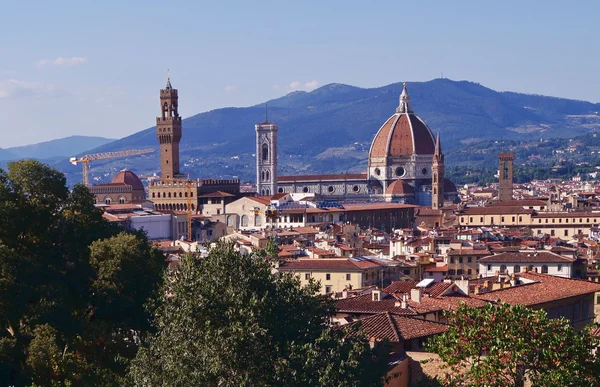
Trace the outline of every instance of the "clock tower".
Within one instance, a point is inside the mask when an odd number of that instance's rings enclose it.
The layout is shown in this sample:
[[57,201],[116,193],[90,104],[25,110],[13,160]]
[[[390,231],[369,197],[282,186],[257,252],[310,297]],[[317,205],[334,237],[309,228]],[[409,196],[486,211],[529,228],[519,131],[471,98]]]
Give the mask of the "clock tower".
[[161,179],[171,179],[181,177],[179,167],[179,145],[182,134],[182,125],[181,118],[178,113],[178,91],[172,87],[169,75],[165,89],[160,89],[161,116],[156,118],[156,130],[157,136],[160,146],[161,174]]

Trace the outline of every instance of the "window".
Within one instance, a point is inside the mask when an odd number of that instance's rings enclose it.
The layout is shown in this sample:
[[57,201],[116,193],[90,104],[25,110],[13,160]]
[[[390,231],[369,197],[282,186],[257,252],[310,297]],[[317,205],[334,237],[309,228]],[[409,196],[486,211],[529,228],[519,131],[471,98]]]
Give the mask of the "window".
[[494,224],[494,217],[491,217],[491,224]]
[[105,200],[105,204],[109,205],[111,204],[111,200],[110,198],[106,198]]
[[568,230],[564,230],[564,236],[568,236]]
[[468,263],[471,263],[472,261],[472,257],[468,257]]
[[261,226],[262,224],[262,220],[260,216],[261,215],[255,215],[254,218],[254,225],[257,226]]
[[487,270],[490,271],[492,270],[492,265],[490,264],[487,265]]
[[305,273],[305,280],[310,280],[311,276],[310,273]]
[[460,220],[461,223],[464,223],[464,217],[461,217]]
[[512,222],[515,222],[515,218],[514,215],[512,218]]
[[351,280],[351,274],[346,274],[346,280],[349,281]]
[[268,160],[268,146],[267,144],[263,144],[262,147],[262,160]]
[[469,219],[469,223],[470,221],[472,224],[473,220],[473,217],[470,217]]
[[235,227],[235,215],[231,215],[227,216],[227,226],[230,227]]
[[513,269],[514,274],[515,273],[519,273],[521,270],[521,269],[519,265],[515,265]]
[[562,271],[563,265],[562,264],[558,264],[558,268],[557,269],[558,271]]
[[503,215],[501,218],[501,222],[505,222],[505,218]]
[[330,294],[332,291],[332,287],[331,285],[327,285],[326,284],[325,289],[326,294]]
[[480,222],[483,223],[484,222],[484,218],[482,217],[480,217]]
[[380,295],[379,292],[374,292],[373,295],[373,301],[379,301],[379,299]]
[[463,263],[463,258],[461,257],[459,257],[459,263],[463,264],[461,263]]
[[120,199],[119,197],[119,204],[125,204],[125,198],[121,197]]
[[455,263],[454,258],[455,257],[451,257],[450,259],[450,263],[454,264]]
[[241,226],[244,227],[248,227],[248,217],[247,215],[243,215],[241,218]]
[[506,273],[507,269],[506,265],[501,265],[500,268],[500,272],[504,273],[505,271]]
[[331,275],[332,274],[328,273],[326,275],[326,280],[331,280]]
[[548,267],[547,265],[543,265],[541,269],[541,272],[547,274],[548,272]]
[[555,231],[553,228],[551,231],[551,236],[555,236]]
[[467,272],[468,275],[471,275],[472,273],[472,269],[468,269]]

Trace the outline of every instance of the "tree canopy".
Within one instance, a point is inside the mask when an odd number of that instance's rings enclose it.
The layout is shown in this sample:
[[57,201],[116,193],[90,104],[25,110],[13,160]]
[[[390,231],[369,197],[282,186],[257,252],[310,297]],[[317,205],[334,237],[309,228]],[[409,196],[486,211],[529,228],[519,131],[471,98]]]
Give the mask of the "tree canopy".
[[600,362],[594,351],[599,344],[598,339],[585,332],[579,332],[573,329],[566,319],[549,319],[544,310],[534,310],[521,305],[512,306],[505,303],[497,305],[488,304],[483,308],[471,308],[464,306],[448,314],[449,330],[434,338],[429,344],[429,349],[438,354],[447,369],[444,385],[453,386],[523,386],[527,379],[533,386],[596,386]]
[[103,220],[101,211],[94,207],[94,198],[86,187],[78,184],[69,192],[64,175],[51,167],[32,160],[9,163],[8,171],[0,170],[0,295],[0,385],[90,385],[120,385],[128,363],[137,351],[136,337],[149,328],[149,312],[143,307],[160,282],[165,262],[162,254],[150,246],[144,234],[127,233]]
[[319,285],[313,282],[304,288],[293,274],[282,274],[274,272],[269,261],[257,255],[242,255],[235,251],[232,244],[220,242],[204,260],[188,256],[181,261],[179,267],[165,277],[154,322],[157,333],[146,337],[130,370],[131,382],[136,385],[169,386],[215,386],[220,385],[243,386],[381,386],[387,371],[389,349],[385,344],[371,349],[364,337],[347,338],[344,331],[330,326],[329,318],[333,310],[332,300],[318,295]]

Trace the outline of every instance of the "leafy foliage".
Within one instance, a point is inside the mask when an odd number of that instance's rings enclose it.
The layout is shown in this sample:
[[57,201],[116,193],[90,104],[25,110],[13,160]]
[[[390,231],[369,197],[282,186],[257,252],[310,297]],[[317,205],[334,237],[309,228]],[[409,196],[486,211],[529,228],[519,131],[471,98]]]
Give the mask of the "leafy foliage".
[[302,288],[299,280],[291,274],[275,274],[267,260],[255,255],[241,255],[233,250],[233,245],[220,242],[206,259],[184,258],[177,269],[165,278],[160,303],[155,315],[156,334],[147,337],[131,367],[131,381],[136,385],[214,386],[218,385],[303,386],[335,385],[340,386],[381,386],[386,373],[389,350],[384,344],[372,350],[365,338],[345,339],[345,332],[329,326],[329,317],[333,309],[332,300],[318,295],[318,284],[313,282]]
[[535,386],[586,386],[596,385],[600,362],[594,351],[598,344],[598,340],[585,332],[576,331],[563,319],[548,319],[544,310],[533,310],[521,305],[511,306],[504,303],[498,305],[487,304],[484,308],[470,308],[462,305],[458,310],[449,313],[448,320],[450,327],[448,331],[434,338],[428,345],[433,352],[437,353],[448,368],[444,385],[455,386],[522,386],[527,379]]
[[0,169],[0,295],[0,385],[25,385],[32,382],[38,385],[118,385],[128,363],[138,349],[133,338],[149,328],[148,314],[143,307],[161,279],[163,259],[160,253],[150,247],[144,234],[126,234],[103,220],[101,211],[94,207],[94,198],[85,186],[77,185],[69,193],[63,174],[32,159],[9,164],[8,172]]

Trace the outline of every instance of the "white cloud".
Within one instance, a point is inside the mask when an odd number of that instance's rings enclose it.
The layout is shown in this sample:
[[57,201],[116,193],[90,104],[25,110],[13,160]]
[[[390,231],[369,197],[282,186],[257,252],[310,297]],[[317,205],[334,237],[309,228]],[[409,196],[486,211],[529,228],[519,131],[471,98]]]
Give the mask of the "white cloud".
[[40,67],[48,65],[63,66],[73,66],[83,64],[87,62],[87,58],[83,57],[72,57],[66,58],[62,57],[58,57],[55,59],[43,59],[36,62],[36,66]]
[[15,97],[35,97],[52,96],[60,94],[61,90],[52,84],[44,84],[13,79],[8,79],[6,80],[0,80],[0,98]]
[[308,82],[303,82],[295,80],[291,82],[288,86],[289,89],[293,91],[300,90],[307,91],[311,91],[315,89],[319,86],[320,83],[316,80],[306,81]]
[[233,91],[237,89],[237,86],[233,85],[227,85],[224,87],[224,91],[226,92],[230,92]]

